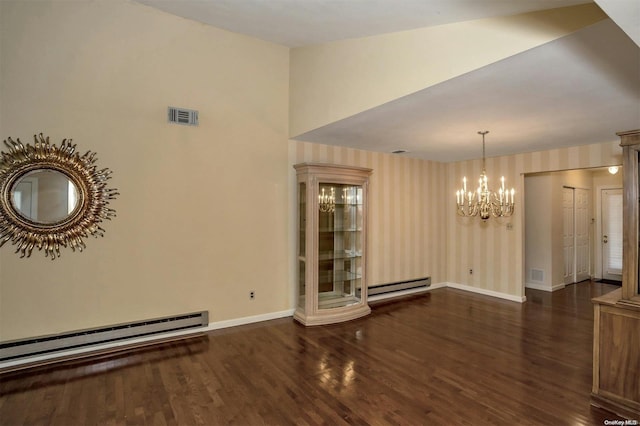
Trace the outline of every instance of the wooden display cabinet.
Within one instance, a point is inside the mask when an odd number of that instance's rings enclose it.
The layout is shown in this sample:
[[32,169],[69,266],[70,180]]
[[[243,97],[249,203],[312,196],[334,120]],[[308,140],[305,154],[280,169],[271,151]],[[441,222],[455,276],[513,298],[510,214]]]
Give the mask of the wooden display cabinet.
[[593,299],[594,309],[593,383],[592,388],[592,404],[614,412],[629,419],[640,420],[640,286],[638,262],[639,243],[640,179],[639,168],[640,130],[619,133],[623,150],[623,266],[622,287],[603,296]]
[[367,303],[366,262],[367,194],[371,169],[314,163],[302,163],[294,166],[297,172],[298,212],[297,240],[298,268],[297,302],[294,318],[306,326],[341,322],[365,316],[371,311]]

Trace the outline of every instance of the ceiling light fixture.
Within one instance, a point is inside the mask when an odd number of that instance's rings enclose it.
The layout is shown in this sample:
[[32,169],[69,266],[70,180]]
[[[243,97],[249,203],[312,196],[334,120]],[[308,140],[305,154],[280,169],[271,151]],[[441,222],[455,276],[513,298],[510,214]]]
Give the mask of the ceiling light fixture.
[[487,177],[485,167],[485,135],[490,131],[479,131],[478,134],[482,135],[483,152],[482,161],[482,171],[478,183],[478,187],[475,192],[467,191],[466,175],[463,179],[463,187],[456,192],[457,208],[457,214],[464,217],[476,216],[480,216],[482,220],[486,220],[492,217],[508,217],[512,215],[514,210],[514,197],[515,191],[512,187],[510,190],[505,189],[505,185],[504,176],[501,177],[501,186],[497,193],[488,189]]
[[617,174],[618,170],[619,172],[619,167],[617,166],[612,166],[608,168],[609,173],[613,175]]

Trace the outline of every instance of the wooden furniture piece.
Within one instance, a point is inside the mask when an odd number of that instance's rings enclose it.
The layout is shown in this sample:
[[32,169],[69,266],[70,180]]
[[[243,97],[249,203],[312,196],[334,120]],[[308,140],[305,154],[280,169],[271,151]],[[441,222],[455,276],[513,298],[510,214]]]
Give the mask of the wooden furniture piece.
[[369,314],[371,310],[367,304],[366,259],[367,190],[371,169],[314,163],[302,163],[294,166],[297,172],[298,202],[298,269],[297,302],[294,318],[306,326],[327,324],[350,320]]
[[638,278],[639,220],[639,172],[640,130],[619,133],[623,150],[623,184],[624,188],[623,205],[623,279],[621,288],[603,296],[594,298],[594,331],[592,404],[614,412],[624,417],[636,420],[640,419],[640,282]]

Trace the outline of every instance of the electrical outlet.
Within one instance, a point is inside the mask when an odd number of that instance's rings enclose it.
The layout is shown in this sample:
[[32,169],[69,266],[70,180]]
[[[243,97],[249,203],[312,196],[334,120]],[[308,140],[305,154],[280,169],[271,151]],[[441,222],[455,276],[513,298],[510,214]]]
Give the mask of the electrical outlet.
[[469,269],[469,274],[472,275],[473,273],[473,269]]
[[252,291],[250,293],[250,298],[252,301],[255,297],[255,293],[256,292]]

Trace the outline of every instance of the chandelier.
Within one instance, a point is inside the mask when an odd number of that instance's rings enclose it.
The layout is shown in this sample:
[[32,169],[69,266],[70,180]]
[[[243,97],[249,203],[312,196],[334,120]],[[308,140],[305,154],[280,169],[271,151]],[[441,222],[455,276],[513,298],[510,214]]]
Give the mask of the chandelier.
[[487,220],[490,216],[497,217],[508,217],[512,215],[514,210],[514,189],[506,190],[505,185],[504,176],[501,177],[501,186],[497,193],[489,190],[487,181],[488,181],[485,169],[485,135],[490,131],[479,131],[478,134],[482,135],[483,152],[482,161],[482,172],[478,181],[478,187],[475,192],[467,191],[467,186],[466,175],[463,179],[463,187],[456,192],[457,204],[457,214],[464,217],[475,216],[480,216],[482,220]]

